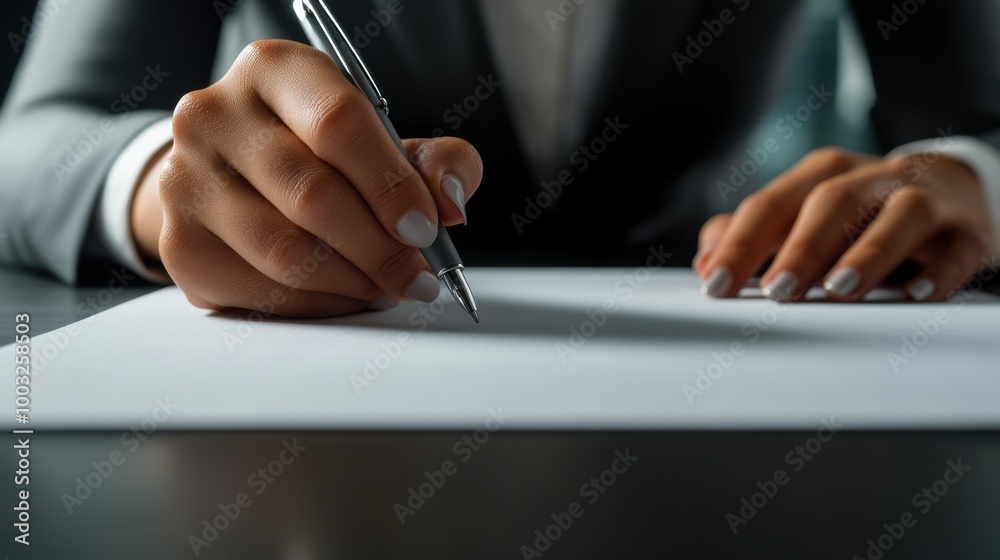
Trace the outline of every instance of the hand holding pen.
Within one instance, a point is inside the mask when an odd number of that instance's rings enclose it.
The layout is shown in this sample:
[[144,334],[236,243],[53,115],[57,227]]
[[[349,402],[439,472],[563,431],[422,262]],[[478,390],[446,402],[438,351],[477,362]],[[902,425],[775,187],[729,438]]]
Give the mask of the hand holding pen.
[[[224,78],[212,86],[186,95],[177,107],[172,121],[174,144],[150,162],[133,204],[133,233],[142,256],[154,266],[159,261],[192,303],[205,309],[244,308],[270,315],[301,317],[335,316],[394,305],[399,300],[433,301],[439,294],[441,265],[451,265],[447,250],[424,257],[420,251],[442,243],[443,225],[464,223],[464,205],[482,180],[482,163],[474,147],[457,138],[402,140],[403,153],[371,102],[325,53],[298,42],[271,40],[249,44]],[[401,179],[395,185],[385,181],[386,169]],[[457,291],[461,294],[460,280],[453,279]]]
[[[411,158],[388,117],[388,102],[379,89],[371,74],[334,15],[322,0],[293,0],[293,7],[307,35],[314,46],[325,52],[333,59],[347,79],[351,81],[371,102],[388,134],[404,157]],[[438,236],[433,243],[422,251],[437,278],[445,283],[456,302],[478,323],[478,309],[470,287],[463,273],[464,265],[443,224],[438,223]]]

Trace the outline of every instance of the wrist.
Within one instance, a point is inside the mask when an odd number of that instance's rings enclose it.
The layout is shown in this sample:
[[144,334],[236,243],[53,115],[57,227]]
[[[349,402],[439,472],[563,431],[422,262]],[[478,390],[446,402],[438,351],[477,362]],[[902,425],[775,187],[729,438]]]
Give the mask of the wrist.
[[160,259],[158,245],[163,222],[162,207],[159,191],[159,179],[171,150],[172,145],[168,144],[158,151],[149,161],[143,171],[133,197],[130,209],[130,234],[140,257],[147,265],[160,266]]

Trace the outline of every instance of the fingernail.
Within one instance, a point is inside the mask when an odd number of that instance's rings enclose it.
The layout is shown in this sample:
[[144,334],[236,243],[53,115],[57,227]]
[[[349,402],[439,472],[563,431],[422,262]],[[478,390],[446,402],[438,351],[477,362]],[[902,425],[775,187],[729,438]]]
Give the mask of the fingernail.
[[931,280],[924,278],[914,283],[907,291],[912,298],[917,301],[924,301],[932,296],[936,289],[935,285]]
[[447,175],[443,177],[441,185],[444,192],[456,205],[461,212],[463,217],[463,224],[467,226],[467,215],[465,207],[465,191],[462,183],[458,178],[451,175]]
[[392,309],[399,305],[400,301],[386,294],[384,294],[368,305],[367,309],[374,311],[382,311]]
[[798,279],[794,274],[787,272],[782,272],[772,281],[765,286],[762,290],[763,295],[768,298],[777,301],[788,301],[798,285]]
[[848,297],[855,291],[860,283],[861,278],[858,272],[851,268],[847,267],[837,270],[824,285],[824,289],[841,297]]
[[715,298],[723,298],[728,292],[732,282],[732,278],[729,272],[725,269],[720,268],[715,270],[709,278],[702,285],[701,290],[702,294]]
[[431,246],[436,239],[438,233],[436,224],[431,221],[426,215],[418,210],[414,210],[404,216],[397,224],[397,230],[400,236],[409,244],[418,248],[425,248]]
[[404,295],[412,300],[430,303],[436,300],[440,292],[440,281],[427,271],[422,271],[406,291]]

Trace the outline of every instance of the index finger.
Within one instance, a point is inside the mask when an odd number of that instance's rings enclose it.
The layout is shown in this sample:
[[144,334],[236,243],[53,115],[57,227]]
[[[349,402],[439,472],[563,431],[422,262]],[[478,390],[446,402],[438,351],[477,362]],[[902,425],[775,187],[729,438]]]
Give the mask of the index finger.
[[291,41],[259,41],[248,46],[240,57],[250,87],[267,106],[322,160],[339,171],[363,197],[387,232],[403,243],[422,248],[430,246],[437,237],[438,213],[430,190],[404,154],[389,135],[377,114],[374,106],[340,71],[332,59],[317,49]]
[[701,267],[703,280],[702,292],[711,297],[723,298],[736,296],[749,278],[760,269],[766,260],[775,254],[790,231],[805,197],[816,184],[853,168],[861,157],[834,149],[815,151],[760,191],[748,197],[738,208],[725,232],[709,258]]

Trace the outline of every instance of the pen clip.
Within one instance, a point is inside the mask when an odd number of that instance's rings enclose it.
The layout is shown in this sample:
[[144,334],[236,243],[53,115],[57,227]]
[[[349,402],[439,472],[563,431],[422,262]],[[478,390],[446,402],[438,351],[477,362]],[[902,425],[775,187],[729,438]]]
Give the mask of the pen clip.
[[322,0],[293,0],[293,8],[300,20],[308,24],[319,44],[329,46],[331,51],[327,53],[338,65],[347,78],[366,94],[377,108],[388,114],[388,102],[382,94],[370,72],[336,18]]

